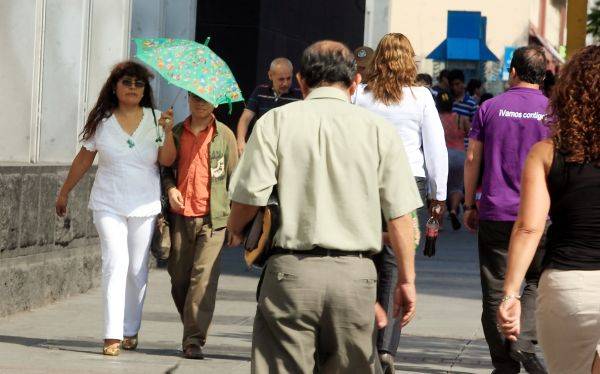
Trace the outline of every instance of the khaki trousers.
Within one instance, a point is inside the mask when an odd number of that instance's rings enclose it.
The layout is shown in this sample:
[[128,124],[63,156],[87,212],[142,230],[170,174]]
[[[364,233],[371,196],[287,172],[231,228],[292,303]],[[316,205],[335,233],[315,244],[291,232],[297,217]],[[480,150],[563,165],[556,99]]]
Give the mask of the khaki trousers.
[[172,246],[170,256],[168,260],[168,271],[171,277],[171,293],[174,301],[183,323],[183,335],[182,344],[184,348],[191,344],[203,346],[206,340],[208,330],[213,316],[220,270],[219,255],[224,242],[225,230],[213,231],[210,227],[208,218],[185,217],[177,214],[171,214],[171,240]]
[[600,352],[600,270],[581,271],[575,270],[566,271],[553,269],[544,270],[539,284],[536,315],[538,336],[550,374],[590,374],[596,352]]
[[256,374],[271,373],[380,373],[381,369],[375,345],[375,327],[374,306],[376,298],[377,274],[372,259],[355,256],[325,257],[293,254],[273,255],[268,261],[260,291],[253,333],[251,372]]

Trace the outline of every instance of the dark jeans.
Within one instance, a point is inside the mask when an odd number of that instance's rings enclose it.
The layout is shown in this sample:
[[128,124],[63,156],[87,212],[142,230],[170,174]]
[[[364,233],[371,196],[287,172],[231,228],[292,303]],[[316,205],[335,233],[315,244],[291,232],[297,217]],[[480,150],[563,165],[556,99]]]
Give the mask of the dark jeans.
[[[377,342],[377,347],[379,352],[386,352],[395,355],[399,344],[401,332],[400,321],[393,317],[394,296],[394,292],[397,281],[397,264],[395,254],[393,250],[390,246],[385,245],[380,253],[373,257],[378,276],[377,293],[377,300],[387,313],[388,323],[384,328],[378,331]],[[424,224],[422,219],[426,214],[426,187],[425,178],[416,177],[416,180],[418,189],[425,206],[417,210],[421,228]]]
[[521,364],[509,357],[509,350],[518,350],[531,353],[535,352],[534,343],[536,339],[535,320],[535,312],[538,282],[541,275],[543,254],[543,238],[525,277],[525,285],[521,298],[521,334],[516,342],[507,342],[497,328],[497,311],[503,295],[503,286],[505,274],[507,269],[508,248],[514,221],[491,221],[481,220],[479,224],[478,241],[483,310],[481,319],[485,337],[490,350],[493,366],[498,370],[498,374],[519,373]]

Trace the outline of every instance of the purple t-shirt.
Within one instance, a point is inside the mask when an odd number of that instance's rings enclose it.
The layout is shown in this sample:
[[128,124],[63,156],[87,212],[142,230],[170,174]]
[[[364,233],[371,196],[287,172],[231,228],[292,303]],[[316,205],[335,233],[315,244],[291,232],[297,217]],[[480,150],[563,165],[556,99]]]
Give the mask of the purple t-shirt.
[[469,137],[483,143],[483,166],[482,195],[480,203],[480,219],[498,221],[516,221],[519,205],[521,175],[527,155],[533,145],[549,136],[549,128],[541,121],[547,112],[548,100],[539,90],[529,88],[513,87],[502,94],[484,102],[474,117]]

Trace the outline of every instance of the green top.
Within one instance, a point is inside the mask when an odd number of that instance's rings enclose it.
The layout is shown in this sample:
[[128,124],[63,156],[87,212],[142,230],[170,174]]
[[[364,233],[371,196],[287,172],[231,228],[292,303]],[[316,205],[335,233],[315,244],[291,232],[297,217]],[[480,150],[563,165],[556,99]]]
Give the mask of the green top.
[[232,177],[229,196],[236,202],[263,207],[271,194],[273,186],[277,183],[281,212],[281,225],[275,237],[275,244],[284,248],[300,250],[317,246],[340,250],[380,252],[382,239],[381,211],[387,220],[410,213],[422,204],[401,140],[389,122],[363,108],[350,104],[347,92],[333,87],[321,87],[313,90],[304,101],[295,102],[269,111],[258,120],[238,166]]
[[[210,183],[210,216],[212,229],[216,230],[226,226],[228,217],[230,212],[230,201],[227,194],[227,188],[233,172],[237,164],[238,160],[236,141],[234,134],[227,126],[220,122],[216,121],[216,130],[209,145],[210,163],[211,176]],[[161,180],[163,189],[167,195],[169,189],[177,187],[177,172],[178,158],[174,163],[172,167],[163,168],[161,172]],[[177,150],[179,150],[180,138],[183,131],[183,122],[174,126],[173,130],[173,134]]]

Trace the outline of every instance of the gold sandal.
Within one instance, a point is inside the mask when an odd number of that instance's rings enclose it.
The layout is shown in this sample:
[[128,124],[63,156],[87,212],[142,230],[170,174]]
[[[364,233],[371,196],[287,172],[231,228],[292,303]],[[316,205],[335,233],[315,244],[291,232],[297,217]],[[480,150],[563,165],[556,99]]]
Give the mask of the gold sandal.
[[113,343],[109,345],[103,347],[103,355],[112,356],[118,356],[120,353],[120,347],[121,343]]
[[136,335],[129,337],[124,337],[122,344],[123,349],[128,350],[134,350],[137,348],[138,342],[138,336],[136,333]]

